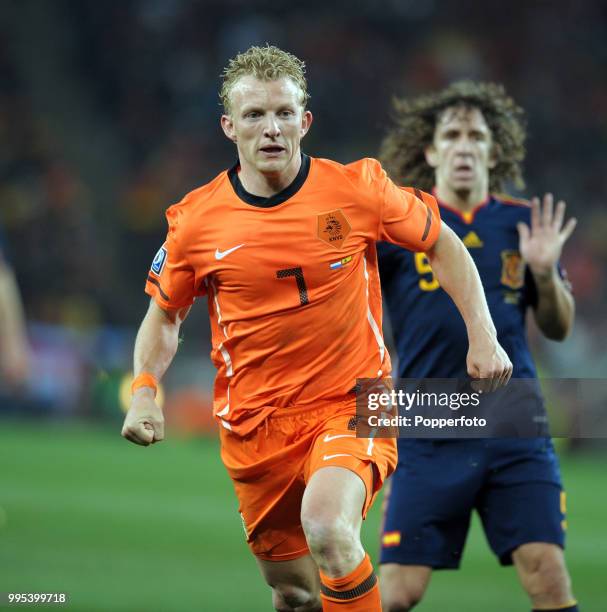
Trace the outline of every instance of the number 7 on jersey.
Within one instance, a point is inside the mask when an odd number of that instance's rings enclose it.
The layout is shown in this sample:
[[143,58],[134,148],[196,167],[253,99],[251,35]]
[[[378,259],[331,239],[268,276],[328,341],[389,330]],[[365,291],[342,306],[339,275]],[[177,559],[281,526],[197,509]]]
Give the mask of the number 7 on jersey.
[[302,267],[294,267],[296,268],[291,268],[279,270],[275,273],[278,279],[282,279],[293,276],[295,278],[299,292],[300,304],[305,305],[309,303],[307,288],[304,277]]

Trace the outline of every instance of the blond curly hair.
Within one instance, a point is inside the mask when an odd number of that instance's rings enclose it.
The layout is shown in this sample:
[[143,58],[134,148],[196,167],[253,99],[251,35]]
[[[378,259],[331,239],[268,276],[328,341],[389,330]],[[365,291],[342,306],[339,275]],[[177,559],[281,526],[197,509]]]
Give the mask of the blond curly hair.
[[302,93],[301,104],[305,108],[310,97],[307,90],[307,82],[305,76],[305,63],[292,54],[274,46],[268,44],[262,47],[254,46],[230,59],[222,74],[222,87],[219,95],[225,111],[228,115],[231,111],[230,102],[230,93],[235,83],[243,76],[250,75],[262,81],[272,81],[288,76],[300,89]]
[[447,108],[456,106],[475,107],[481,111],[491,131],[495,156],[497,160],[496,166],[490,170],[489,187],[492,193],[502,192],[509,179],[519,190],[524,187],[521,164],[524,159],[526,131],[523,110],[507,95],[503,86],[494,83],[476,82],[466,80],[453,83],[442,91],[412,99],[393,99],[396,126],[383,138],[379,156],[386,170],[395,181],[416,186],[425,191],[431,190],[435,181],[434,169],[427,164],[425,157],[425,149],[432,144],[436,126],[441,115]]

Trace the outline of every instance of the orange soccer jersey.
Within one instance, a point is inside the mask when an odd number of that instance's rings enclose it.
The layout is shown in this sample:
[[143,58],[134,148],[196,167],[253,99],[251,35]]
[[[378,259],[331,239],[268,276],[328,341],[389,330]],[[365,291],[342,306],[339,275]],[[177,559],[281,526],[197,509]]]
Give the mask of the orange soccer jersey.
[[250,433],[276,409],[315,407],[343,401],[351,394],[357,378],[372,378],[390,375],[390,361],[381,336],[381,297],[374,242],[383,239],[416,251],[426,251],[435,243],[440,231],[439,210],[433,197],[417,190],[401,190],[392,183],[376,160],[366,159],[347,165],[303,155],[299,175],[286,190],[268,199],[247,194],[238,178],[238,167],[222,173],[211,182],[195,190],[167,211],[169,229],[166,241],[156,256],[145,289],[163,309],[190,306],[197,296],[207,295],[212,332],[212,359],[217,369],[213,411],[224,427],[240,437]]

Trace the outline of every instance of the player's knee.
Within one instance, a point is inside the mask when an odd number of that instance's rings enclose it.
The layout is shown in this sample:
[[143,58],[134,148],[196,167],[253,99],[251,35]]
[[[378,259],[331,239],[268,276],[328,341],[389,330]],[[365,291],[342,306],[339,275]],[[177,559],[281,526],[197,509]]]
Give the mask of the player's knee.
[[423,591],[414,592],[414,591],[403,589],[402,590],[398,590],[385,594],[382,590],[382,608],[384,612],[407,612],[413,609],[421,600],[423,596]]
[[383,612],[407,612],[415,607],[421,600],[424,594],[427,581],[418,581],[409,579],[405,576],[383,572],[383,566],[380,576],[380,585],[382,605]]
[[529,595],[535,600],[541,599],[559,602],[563,600],[569,600],[570,581],[566,569],[560,564],[551,560],[543,560],[540,564],[534,578],[530,583]]
[[570,579],[565,564],[561,548],[550,545],[536,547],[526,552],[524,562],[521,566],[521,575],[523,584],[532,601],[541,603],[546,602],[556,603],[571,600]]
[[399,601],[393,601],[389,600],[384,602],[382,598],[382,608],[383,612],[409,612],[418,602],[409,601],[405,600]]
[[304,612],[321,612],[322,606],[318,593],[312,593],[308,590],[302,587],[288,584],[277,584],[273,586],[273,603],[274,607],[277,612],[292,612],[296,610]]
[[304,516],[302,518],[302,523],[309,549],[312,555],[324,570],[334,570],[339,571],[340,567],[360,546],[359,538],[353,526],[341,516]]

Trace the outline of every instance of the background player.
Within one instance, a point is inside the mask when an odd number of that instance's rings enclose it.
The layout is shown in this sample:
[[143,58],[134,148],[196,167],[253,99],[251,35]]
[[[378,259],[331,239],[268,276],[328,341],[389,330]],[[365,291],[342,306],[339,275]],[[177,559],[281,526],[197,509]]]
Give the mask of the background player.
[[136,340],[134,394],[122,434],[136,444],[146,445],[164,439],[163,415],[154,402],[155,386],[175,355],[180,326],[196,296],[207,294],[213,338],[212,358],[217,368],[214,409],[221,427],[222,459],[234,483],[249,544],[272,591],[276,610],[320,610],[319,586],[325,610],[377,611],[381,606],[376,577],[360,542],[361,520],[396,460],[394,440],[355,438],[354,389],[357,378],[382,378],[391,372],[381,333],[381,299],[374,241],[384,238],[409,248],[427,251],[442,284],[448,287],[469,328],[469,372],[492,386],[507,383],[512,365],[497,342],[477,272],[463,245],[448,228],[441,226],[434,197],[403,192],[390,181],[376,160],[364,160],[347,166],[302,155],[299,144],[312,123],[302,62],[275,47],[253,48],[231,60],[224,74],[222,129],[237,146],[239,163],[168,210],[169,232],[151,267],[146,290],[153,298]]
[[[436,94],[396,102],[397,125],[384,139],[381,158],[393,179],[435,192],[444,221],[460,236],[478,266],[499,339],[513,361],[515,378],[534,378],[536,373],[526,341],[525,311],[531,305],[538,326],[549,339],[563,340],[571,329],[575,306],[567,283],[560,277],[557,264],[563,245],[576,226],[574,218],[563,225],[565,202],[559,202],[554,210],[552,194],[528,204],[497,195],[508,179],[522,185],[520,165],[525,153],[522,112],[499,85],[461,81]],[[399,440],[399,463],[393,478],[386,512],[381,558],[382,597],[387,611],[409,610],[422,598],[433,569],[458,568],[473,508],[478,510],[490,545],[502,564],[514,563],[535,610],[577,610],[563,556],[565,505],[557,461],[550,439],[482,440]],[[399,377],[461,378],[465,376],[465,327],[450,302],[424,253],[412,253],[384,243],[379,246],[381,277],[399,355]]]
[[20,294],[13,270],[5,256],[4,252],[2,235],[0,233],[0,380],[4,380],[9,386],[20,386],[27,380],[29,370],[28,363],[28,346],[25,328],[25,319]]

